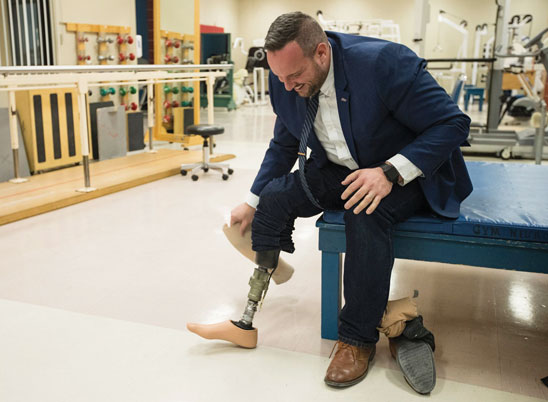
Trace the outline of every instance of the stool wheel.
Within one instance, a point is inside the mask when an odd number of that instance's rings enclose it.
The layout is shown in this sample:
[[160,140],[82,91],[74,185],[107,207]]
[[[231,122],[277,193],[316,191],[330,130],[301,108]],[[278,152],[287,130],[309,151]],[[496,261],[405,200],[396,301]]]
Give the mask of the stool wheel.
[[197,181],[199,178],[200,177],[196,175],[192,175],[191,177],[193,181]]
[[204,167],[201,169],[205,172],[208,172],[209,168],[208,167]]
[[231,175],[234,173],[234,170],[229,168],[228,170],[228,174]]
[[222,177],[222,179],[226,181],[227,179],[228,181],[229,176],[227,174],[223,174]]
[[500,151],[500,155],[501,159],[505,160],[509,160],[512,156],[512,153],[510,148],[507,147]]
[[186,176],[188,172],[186,171],[188,170],[183,169],[182,168],[180,172],[182,176]]

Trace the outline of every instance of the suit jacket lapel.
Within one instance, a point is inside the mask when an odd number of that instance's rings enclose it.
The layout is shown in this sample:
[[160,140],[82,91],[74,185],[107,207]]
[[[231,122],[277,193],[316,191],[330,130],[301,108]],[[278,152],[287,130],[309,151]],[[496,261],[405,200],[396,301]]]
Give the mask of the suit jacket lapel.
[[334,75],[338,109],[340,121],[344,136],[350,152],[353,158],[359,166],[359,162],[352,134],[350,118],[350,94],[347,90],[347,80],[344,72],[342,55],[334,40],[329,37],[329,41],[333,50],[333,56],[332,61],[334,69]]

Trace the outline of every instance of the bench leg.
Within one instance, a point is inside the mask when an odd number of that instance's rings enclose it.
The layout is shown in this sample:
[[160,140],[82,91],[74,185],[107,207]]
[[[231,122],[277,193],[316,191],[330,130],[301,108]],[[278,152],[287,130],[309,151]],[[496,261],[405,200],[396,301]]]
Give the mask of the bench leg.
[[321,335],[323,339],[338,340],[338,317],[341,307],[342,273],[342,253],[322,251],[322,258],[321,303]]

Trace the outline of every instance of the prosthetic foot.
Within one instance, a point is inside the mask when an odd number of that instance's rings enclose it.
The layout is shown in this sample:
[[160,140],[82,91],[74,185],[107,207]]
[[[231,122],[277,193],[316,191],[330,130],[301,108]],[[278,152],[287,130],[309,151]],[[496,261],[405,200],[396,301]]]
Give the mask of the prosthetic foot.
[[208,325],[202,324],[187,323],[187,329],[192,332],[206,339],[226,340],[244,348],[256,348],[257,342],[258,332],[256,328],[248,329],[243,329],[235,325],[233,321],[228,320],[223,322]]
[[264,298],[268,289],[268,285],[273,271],[275,272],[277,266],[279,254],[279,250],[256,252],[255,260],[258,266],[254,271],[249,281],[250,289],[247,303],[241,318],[239,321],[226,321],[214,324],[201,324],[187,323],[187,329],[206,339],[215,339],[228,341],[245,348],[255,348],[257,344],[258,330],[252,326],[254,315]]
[[[240,234],[240,223],[238,223],[229,227],[226,223],[223,227],[223,231],[225,235],[230,242],[240,253],[253,262],[256,260],[256,253],[252,250],[251,231],[247,230],[242,238]],[[271,277],[277,285],[287,282],[292,276],[294,272],[294,268],[286,262],[280,258],[279,259],[277,266]]]

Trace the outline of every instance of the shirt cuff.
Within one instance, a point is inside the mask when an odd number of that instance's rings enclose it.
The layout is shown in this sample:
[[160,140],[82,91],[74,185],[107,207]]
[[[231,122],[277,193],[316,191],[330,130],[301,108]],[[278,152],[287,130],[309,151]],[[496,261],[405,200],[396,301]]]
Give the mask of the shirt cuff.
[[258,205],[260,197],[256,195],[251,192],[249,192],[246,197],[245,202],[250,206],[256,209]]
[[424,177],[424,173],[404,156],[399,153],[388,160],[397,170],[403,179],[403,183],[400,185],[404,186],[419,176]]

